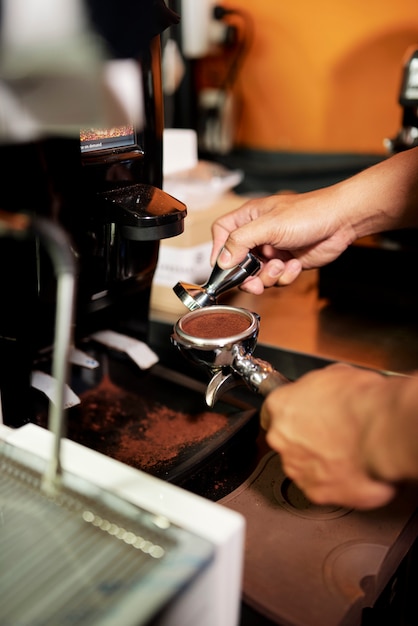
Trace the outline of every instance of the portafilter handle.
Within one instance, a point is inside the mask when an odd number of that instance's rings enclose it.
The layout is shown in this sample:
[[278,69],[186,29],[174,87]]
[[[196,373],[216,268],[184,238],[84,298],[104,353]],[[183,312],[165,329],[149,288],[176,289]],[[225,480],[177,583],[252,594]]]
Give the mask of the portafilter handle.
[[175,293],[190,310],[195,310],[200,308],[217,304],[217,299],[219,295],[243,283],[245,279],[257,273],[262,265],[259,259],[249,252],[242,262],[231,268],[222,270],[216,262],[207,282],[203,285],[197,285],[179,282],[173,288]]
[[243,384],[247,385],[250,389],[266,397],[270,392],[279,387],[292,382],[277,370],[268,362],[246,353],[241,344],[235,344],[232,349],[232,360],[229,366],[231,371],[227,372],[223,370],[217,371],[208,384],[205,395],[206,404],[210,407],[213,407],[218,399],[227,391],[232,388]]

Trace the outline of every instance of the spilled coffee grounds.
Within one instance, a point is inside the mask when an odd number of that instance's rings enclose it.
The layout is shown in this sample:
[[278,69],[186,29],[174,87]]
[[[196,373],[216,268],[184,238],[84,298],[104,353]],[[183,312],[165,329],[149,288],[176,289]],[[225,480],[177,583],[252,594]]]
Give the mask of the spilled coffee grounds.
[[224,415],[208,411],[200,411],[196,413],[190,413],[171,408],[162,403],[143,398],[114,384],[108,377],[104,376],[98,386],[83,393],[77,419],[72,420],[70,436],[80,443],[127,464],[146,471],[165,466],[170,467],[181,456],[192,450],[204,446],[206,442],[228,426],[228,418]]

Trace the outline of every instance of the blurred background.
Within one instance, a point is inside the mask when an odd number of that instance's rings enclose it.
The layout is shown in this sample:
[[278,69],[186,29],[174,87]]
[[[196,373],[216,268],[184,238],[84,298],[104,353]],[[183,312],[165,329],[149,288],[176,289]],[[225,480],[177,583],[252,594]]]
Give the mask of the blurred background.
[[[418,48],[418,6],[411,0],[371,0],[319,1],[237,0],[167,0],[182,20],[165,34],[163,60],[166,128],[192,129],[196,132],[198,160],[222,165],[229,174],[240,172],[239,182],[232,180],[233,193],[210,200],[209,184],[201,195],[207,204],[197,212],[195,196],[185,197],[188,213],[184,234],[174,242],[163,243],[154,288],[154,307],[179,312],[170,290],[176,275],[199,283],[210,269],[199,260],[207,259],[210,248],[210,226],[219,214],[240,205],[246,198],[289,191],[302,192],[332,184],[417,143],[418,127],[418,95],[415,91]],[[418,298],[404,267],[414,267],[418,260],[418,233],[398,231],[356,242],[334,263],[301,279],[288,290],[276,290],[253,302],[242,295],[235,301],[263,313],[263,328],[269,327],[270,334],[261,338],[280,344],[308,351],[316,351],[339,358],[354,358],[350,351],[357,342],[363,346],[364,354],[356,354],[354,360],[382,365],[370,357],[377,343],[395,342],[386,366],[399,367],[400,354],[416,353]],[[343,329],[338,324],[337,336],[349,339],[348,353],[336,350],[335,337],[325,350],[316,330],[309,333],[310,323],[317,329],[319,311],[336,311],[334,320],[348,320]],[[354,335],[353,311],[366,326],[359,342]],[[384,319],[378,341],[375,336],[376,319]],[[296,332],[295,320],[304,314],[306,324]],[[181,142],[176,139],[174,153],[178,164]],[[328,331],[333,325],[328,317],[322,326]],[[415,356],[403,366],[415,366]],[[310,306],[305,289],[314,296]],[[162,276],[163,267],[171,272]]]
[[[227,164],[244,166],[247,171],[246,189],[259,186],[251,178],[260,174],[260,158],[264,169],[264,188],[270,189],[269,170],[277,164],[312,169],[314,165],[308,157],[322,155],[315,163],[323,168],[343,175],[386,154],[384,139],[397,134],[402,115],[398,97],[401,84],[402,68],[411,47],[418,43],[418,8],[413,0],[402,0],[398,2],[371,0],[365,4],[359,0],[341,2],[297,0],[288,4],[274,0],[215,2],[211,0],[195,3],[185,0],[169,0],[168,4],[181,15],[181,28],[175,27],[169,37],[177,42],[183,65],[180,82],[173,91],[173,65],[172,54],[166,79],[166,126],[197,129],[201,154],[212,154]],[[331,153],[339,159],[331,164],[323,156]],[[323,182],[333,182],[328,176]],[[195,45],[194,36],[201,44]]]

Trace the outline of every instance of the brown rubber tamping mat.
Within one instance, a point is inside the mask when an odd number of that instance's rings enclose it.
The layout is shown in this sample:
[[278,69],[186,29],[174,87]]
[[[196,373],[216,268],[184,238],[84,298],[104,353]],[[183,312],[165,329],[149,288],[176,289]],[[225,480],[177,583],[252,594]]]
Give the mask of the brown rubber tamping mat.
[[308,501],[302,493],[283,473],[279,455],[269,451],[261,460],[255,471],[243,484],[220,501],[224,505],[245,515],[247,527],[244,568],[243,595],[246,603],[281,626],[360,626],[363,607],[373,606],[418,534],[418,487],[407,487],[387,506],[373,511],[355,511],[332,506],[317,506]]

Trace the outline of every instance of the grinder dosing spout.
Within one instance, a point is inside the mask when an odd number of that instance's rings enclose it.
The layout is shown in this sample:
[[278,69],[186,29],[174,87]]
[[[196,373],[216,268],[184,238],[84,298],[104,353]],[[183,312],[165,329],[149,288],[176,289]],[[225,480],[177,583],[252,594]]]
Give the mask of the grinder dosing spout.
[[192,362],[208,369],[211,376],[205,395],[206,404],[212,408],[220,396],[228,390],[239,385],[245,384],[252,390],[265,396],[276,387],[291,382],[267,362],[252,356],[257,341],[260,316],[245,309],[224,305],[215,305],[210,307],[197,309],[185,314],[175,324],[171,340],[184,356]]

